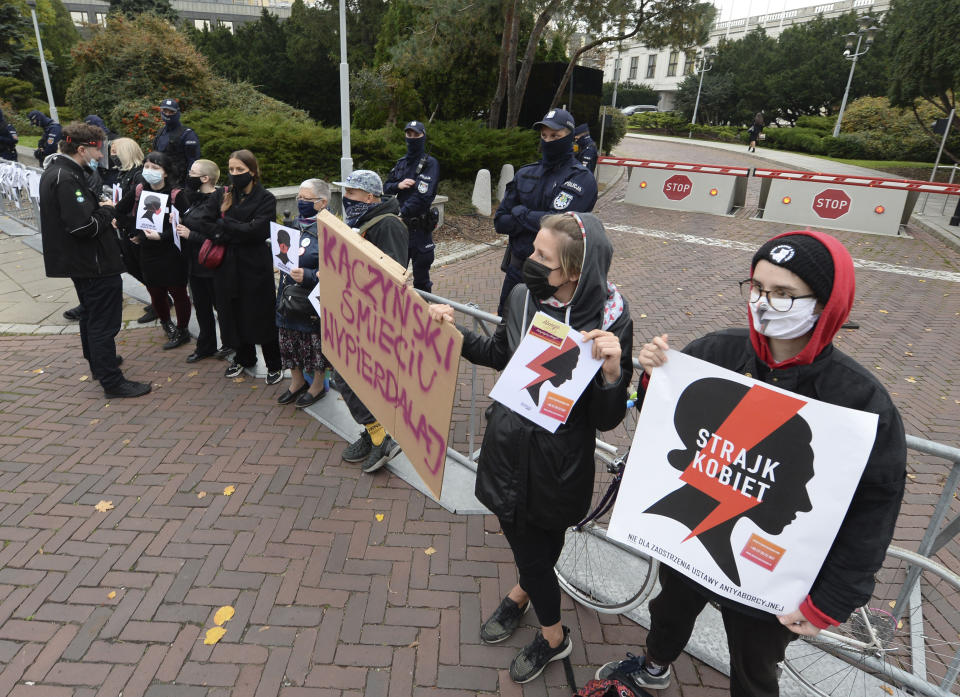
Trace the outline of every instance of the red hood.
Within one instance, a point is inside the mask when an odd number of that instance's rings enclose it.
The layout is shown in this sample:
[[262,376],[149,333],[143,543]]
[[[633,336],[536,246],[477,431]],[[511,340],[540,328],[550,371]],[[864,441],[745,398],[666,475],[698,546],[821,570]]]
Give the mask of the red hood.
[[855,296],[855,278],[853,261],[847,249],[835,238],[822,232],[807,230],[786,232],[772,239],[790,235],[805,235],[813,237],[824,245],[830,252],[834,267],[834,279],[831,295],[816,324],[809,341],[800,353],[785,361],[778,363],[772,357],[767,338],[755,330],[748,308],[747,312],[751,343],[759,358],[771,368],[784,368],[789,366],[810,364],[831,341],[849,316]]

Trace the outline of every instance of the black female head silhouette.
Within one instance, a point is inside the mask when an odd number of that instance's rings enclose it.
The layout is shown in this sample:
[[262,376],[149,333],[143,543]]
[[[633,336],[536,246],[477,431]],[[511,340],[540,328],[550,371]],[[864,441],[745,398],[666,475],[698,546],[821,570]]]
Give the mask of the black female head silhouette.
[[736,585],[740,585],[740,577],[730,537],[737,521],[746,517],[770,535],[780,534],[794,519],[797,513],[812,510],[806,486],[814,474],[810,426],[797,412],[804,403],[802,399],[757,386],[752,387],[721,378],[706,378],[690,383],[678,400],[674,418],[675,428],[685,447],[670,452],[667,457],[671,466],[683,472],[683,485],[649,507],[645,512],[672,518],[691,529],[689,537],[696,537],[727,577]]
[[544,382],[549,381],[556,387],[571,379],[579,360],[580,349],[576,342],[567,337],[560,347],[550,346],[526,366],[538,374],[536,378],[525,386],[535,405],[539,405],[540,388]]
[[160,197],[150,195],[146,197],[144,201],[143,214],[141,219],[145,219],[152,223],[154,222],[153,217],[162,209]]

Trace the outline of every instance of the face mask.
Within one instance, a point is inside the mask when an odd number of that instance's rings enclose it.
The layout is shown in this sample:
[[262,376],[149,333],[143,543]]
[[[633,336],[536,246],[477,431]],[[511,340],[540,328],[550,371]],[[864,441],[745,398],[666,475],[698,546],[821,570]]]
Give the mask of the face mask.
[[565,160],[572,152],[573,134],[571,133],[559,139],[551,141],[546,141],[541,139],[541,149],[544,162],[548,165],[555,165]]
[[239,174],[230,174],[229,178],[234,191],[243,191],[252,182],[253,178],[251,172],[247,172]]
[[315,201],[297,201],[299,214],[300,218],[305,219],[310,219],[316,217],[317,212],[314,206]]
[[549,275],[555,270],[531,259],[527,258],[524,262],[522,269],[523,280],[528,289],[537,300],[545,300],[553,296],[560,287],[551,285],[548,280]]
[[141,175],[146,182],[152,186],[159,184],[163,180],[164,176],[162,170],[143,168]]
[[425,149],[424,136],[419,138],[406,138],[407,150],[408,156],[414,157],[418,157],[422,155]]
[[361,201],[357,201],[343,197],[344,218],[346,223],[352,227],[356,225],[360,218],[371,208],[377,203],[375,202],[369,203]]
[[779,312],[770,308],[762,296],[759,301],[755,303],[749,302],[748,304],[754,327],[760,333],[770,338],[783,339],[792,339],[800,337],[809,332],[815,325],[820,315],[814,313],[816,302],[816,298],[803,298],[795,300],[790,310],[786,312]]
[[109,155],[109,162],[110,168],[115,169],[119,169],[122,165],[120,158],[116,155]]
[[179,122],[179,114],[175,113],[170,115],[161,114],[161,118],[166,125],[172,126],[176,126]]
[[187,189],[194,192],[199,191],[200,187],[202,184],[201,177],[191,175],[187,175],[185,184]]
[[92,170],[95,171],[98,169],[99,165],[99,159],[91,158],[88,163],[88,167]]

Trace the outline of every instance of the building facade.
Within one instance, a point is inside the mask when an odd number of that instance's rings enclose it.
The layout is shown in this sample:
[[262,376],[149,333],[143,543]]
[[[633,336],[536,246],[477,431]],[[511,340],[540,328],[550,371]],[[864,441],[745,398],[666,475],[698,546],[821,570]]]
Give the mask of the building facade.
[[[282,18],[289,17],[291,2],[276,0],[171,0],[171,5],[179,14],[181,18],[191,23],[197,28],[212,27],[219,23],[232,31],[237,26],[245,22],[258,20],[263,8]],[[74,24],[79,27],[95,24],[103,25],[110,8],[109,2],[102,0],[64,0],[64,4],[69,12]]]

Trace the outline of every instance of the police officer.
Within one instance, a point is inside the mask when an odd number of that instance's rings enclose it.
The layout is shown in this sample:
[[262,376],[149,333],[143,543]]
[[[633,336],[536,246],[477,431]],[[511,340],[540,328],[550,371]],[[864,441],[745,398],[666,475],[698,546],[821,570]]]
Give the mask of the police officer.
[[425,153],[426,136],[424,124],[418,121],[410,121],[405,128],[405,136],[407,147],[407,154],[398,161],[389,174],[383,188],[384,194],[397,196],[400,207],[400,214],[409,231],[409,256],[413,264],[414,288],[430,292],[432,285],[429,276],[430,267],[434,260],[435,250],[432,233],[437,221],[431,212],[431,206],[435,197],[439,172],[439,164],[435,158]]
[[55,154],[58,150],[58,145],[62,136],[62,128],[60,124],[37,110],[31,110],[28,114],[28,118],[33,125],[44,129],[43,133],[39,141],[38,148],[34,151],[34,155],[42,167],[46,158],[50,155]]
[[577,126],[574,132],[576,159],[594,174],[597,162],[598,151],[595,143],[592,139],[589,132],[589,125],[585,123]]
[[18,141],[18,135],[14,126],[5,119],[2,110],[0,110],[0,157],[7,160],[18,161],[16,148]]
[[566,211],[590,212],[596,202],[598,193],[596,181],[590,171],[576,160],[572,151],[575,123],[570,113],[561,109],[552,109],[534,127],[540,130],[542,157],[540,161],[521,167],[506,188],[506,192],[495,214],[494,226],[497,232],[509,236],[509,242],[501,267],[505,274],[498,311],[501,315],[508,296],[513,287],[522,281],[522,263],[533,252],[533,241],[539,230],[539,221],[544,215]]
[[153,144],[153,150],[165,153],[171,160],[171,172],[177,182],[184,182],[188,171],[194,161],[200,158],[201,150],[198,135],[191,129],[183,126],[180,121],[180,109],[177,101],[167,97],[161,101],[159,107],[164,125],[156,137]]

